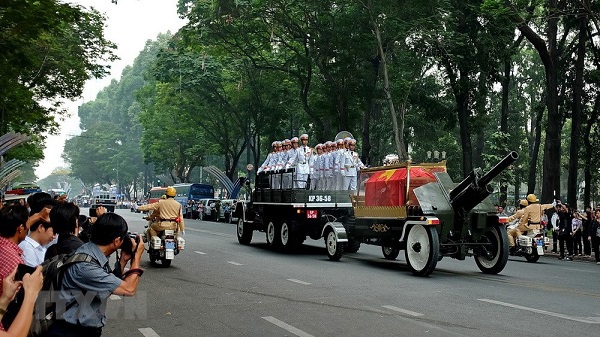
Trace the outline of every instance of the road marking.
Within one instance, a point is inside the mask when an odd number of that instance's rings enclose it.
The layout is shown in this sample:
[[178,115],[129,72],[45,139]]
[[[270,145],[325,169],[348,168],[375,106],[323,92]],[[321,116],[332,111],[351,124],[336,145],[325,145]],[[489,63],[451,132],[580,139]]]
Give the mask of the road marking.
[[411,316],[416,317],[424,316],[424,314],[404,309],[399,308],[394,306],[388,305],[384,305],[383,307],[388,309],[391,310],[403,313]]
[[227,261],[227,263],[238,266],[244,265],[243,264],[233,261]]
[[300,280],[294,279],[286,279],[289,281],[305,285],[311,285],[311,283],[305,282]]
[[161,337],[151,328],[138,328],[138,331],[140,331],[140,333],[146,337]]
[[579,322],[583,323],[594,324],[600,324],[600,317],[578,317],[561,314],[533,308],[526,307],[518,305],[503,302],[487,299],[478,299],[476,300],[494,304],[528,311],[532,312],[565,319]]
[[206,253],[199,251],[195,251],[195,253],[202,255],[206,255]]
[[109,299],[112,300],[120,300],[121,298],[121,296],[112,294],[112,295],[109,296]]
[[271,323],[297,336],[302,337],[314,337],[314,336],[307,333],[286,323],[279,320],[271,316],[265,316],[267,317],[262,317],[262,318]]
[[187,227],[186,230],[198,232],[209,234],[217,236],[228,237],[236,237],[236,235],[222,233],[205,230],[198,229],[192,228]]

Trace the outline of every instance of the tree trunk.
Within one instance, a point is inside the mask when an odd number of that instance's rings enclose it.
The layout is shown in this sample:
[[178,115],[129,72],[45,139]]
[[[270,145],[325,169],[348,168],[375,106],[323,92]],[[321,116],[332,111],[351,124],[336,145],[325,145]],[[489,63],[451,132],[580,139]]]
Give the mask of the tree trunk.
[[539,155],[539,151],[541,143],[541,126],[544,113],[545,109],[545,104],[540,102],[540,103],[535,105],[535,113],[536,113],[533,132],[534,132],[532,143],[529,150],[530,150],[529,156],[530,160],[529,165],[529,172],[527,182],[528,187],[527,190],[527,194],[535,192],[536,181],[537,171],[537,164]]
[[400,161],[404,161],[408,159],[408,157],[404,140],[404,123],[405,107],[403,104],[400,108],[400,116],[398,117],[395,110],[389,80],[387,65],[386,55],[384,50],[379,27],[371,12],[371,21],[376,38],[378,47],[378,51],[380,58],[380,62],[383,78],[383,89],[385,98],[387,102],[391,117],[394,132],[395,146]]
[[458,112],[459,129],[460,137],[460,141],[462,149],[462,162],[463,176],[467,176],[473,170],[472,159],[472,150],[471,137],[470,133],[468,120],[469,116],[469,112],[468,105],[467,94],[460,92],[462,93],[455,94],[455,98],[457,106]]

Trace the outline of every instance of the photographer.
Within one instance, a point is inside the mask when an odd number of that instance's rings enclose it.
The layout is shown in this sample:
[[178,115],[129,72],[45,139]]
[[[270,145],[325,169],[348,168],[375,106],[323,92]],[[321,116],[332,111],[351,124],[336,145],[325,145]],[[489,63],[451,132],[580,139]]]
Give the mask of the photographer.
[[[106,302],[111,294],[129,296],[135,295],[143,271],[140,267],[140,262],[144,249],[140,235],[135,239],[131,238],[128,232],[128,225],[122,217],[114,213],[106,213],[99,217],[92,227],[91,234],[91,241],[78,248],[76,252],[90,255],[95,260],[91,262],[72,264],[66,271],[62,282],[59,303],[64,303],[66,309],[61,317],[57,317],[56,323],[51,327],[47,336],[79,336],[94,337],[101,336],[103,327],[106,323]],[[121,280],[111,272],[108,257],[121,248],[121,255],[117,265],[123,276]],[[128,262],[130,262],[130,270],[124,271]]]

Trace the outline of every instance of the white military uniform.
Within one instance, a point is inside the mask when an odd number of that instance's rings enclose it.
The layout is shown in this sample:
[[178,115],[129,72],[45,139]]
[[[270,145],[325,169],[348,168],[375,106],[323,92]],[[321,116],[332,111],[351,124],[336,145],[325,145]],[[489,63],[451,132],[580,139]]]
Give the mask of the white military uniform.
[[344,183],[344,189],[349,190],[355,191],[357,187],[357,180],[358,172],[360,168],[364,168],[365,166],[360,159],[358,153],[349,149],[345,154],[344,159],[345,172]]

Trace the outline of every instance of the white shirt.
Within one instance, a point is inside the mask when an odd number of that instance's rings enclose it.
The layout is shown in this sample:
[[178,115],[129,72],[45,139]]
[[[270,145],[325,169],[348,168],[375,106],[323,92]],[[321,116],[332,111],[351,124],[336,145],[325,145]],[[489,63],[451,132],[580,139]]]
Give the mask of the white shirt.
[[40,245],[37,241],[33,240],[30,236],[26,236],[24,241],[23,241],[18,245],[23,251],[23,259],[26,265],[34,267],[41,264],[44,260],[45,255],[47,248]]

